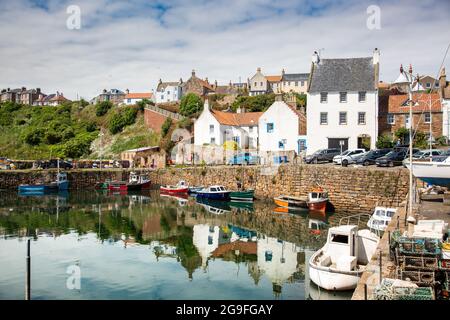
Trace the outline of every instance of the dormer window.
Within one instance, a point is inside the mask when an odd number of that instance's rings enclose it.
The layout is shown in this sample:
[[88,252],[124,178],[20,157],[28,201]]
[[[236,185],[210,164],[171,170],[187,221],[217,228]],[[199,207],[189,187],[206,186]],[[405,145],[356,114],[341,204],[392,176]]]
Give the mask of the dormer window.
[[346,103],[347,101],[347,92],[340,92],[340,103]]
[[320,95],[320,102],[323,103],[327,103],[327,92],[321,92]]

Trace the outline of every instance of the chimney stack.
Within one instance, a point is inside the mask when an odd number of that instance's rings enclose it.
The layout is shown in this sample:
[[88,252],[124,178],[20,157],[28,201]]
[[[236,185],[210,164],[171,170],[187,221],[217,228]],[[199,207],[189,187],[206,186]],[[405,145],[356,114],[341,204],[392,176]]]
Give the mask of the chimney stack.
[[286,75],[285,74],[285,71],[283,67],[281,74],[282,72],[282,76]]
[[183,81],[181,77],[180,76],[179,83],[182,84],[183,82]]
[[191,74],[193,78],[194,76],[195,78],[195,70],[193,69]]
[[257,69],[257,72],[261,72],[261,68],[259,66]]
[[380,54],[380,50],[379,52],[378,48],[375,48],[373,52],[373,63],[374,65],[379,64]]
[[129,89],[126,89],[126,94],[129,94]]
[[313,55],[312,56],[312,63],[315,64],[319,64],[320,60],[319,53],[318,55],[317,51],[314,51]]
[[441,92],[441,96],[443,97],[443,96],[447,81],[446,80],[446,75],[445,68],[444,66],[441,70],[439,78],[439,88]]

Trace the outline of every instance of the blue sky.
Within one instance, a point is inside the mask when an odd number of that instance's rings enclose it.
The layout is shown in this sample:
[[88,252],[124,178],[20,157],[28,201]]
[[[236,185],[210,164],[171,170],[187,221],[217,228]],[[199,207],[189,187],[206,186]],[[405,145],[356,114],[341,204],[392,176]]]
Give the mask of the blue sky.
[[[170,1],[60,0],[0,0],[0,71],[0,87],[40,87],[47,93],[58,91],[73,99],[78,95],[90,99],[105,88],[129,89],[133,92],[150,91],[155,88],[158,80],[172,81],[189,78],[192,69],[196,70],[198,76],[222,83],[243,81],[252,76],[258,66],[266,75],[279,74],[283,68],[288,72],[309,72],[312,52],[321,49],[322,58],[357,57],[370,56],[375,46],[381,50],[381,79],[388,82],[395,80],[400,64],[412,64],[415,72],[435,76],[450,40],[450,0],[423,0],[412,5],[411,1],[368,1],[290,0],[278,1],[262,0]],[[66,26],[67,15],[66,10],[69,5],[78,5],[81,11],[81,30],[69,30]],[[381,11],[381,28],[373,31],[367,28],[367,6],[378,5]],[[450,74],[450,56],[445,63]]]

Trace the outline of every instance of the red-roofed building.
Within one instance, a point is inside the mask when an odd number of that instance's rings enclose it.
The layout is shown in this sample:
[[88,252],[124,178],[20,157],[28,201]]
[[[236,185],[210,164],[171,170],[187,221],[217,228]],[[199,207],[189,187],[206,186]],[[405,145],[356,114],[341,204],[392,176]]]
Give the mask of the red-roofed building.
[[258,144],[258,122],[263,112],[248,112],[238,111],[237,113],[212,110],[209,107],[208,101],[206,99],[203,111],[194,124],[194,144],[198,146],[207,145],[205,144],[222,146],[227,141],[235,141],[240,149],[256,149]]
[[208,78],[205,78],[205,80],[198,78],[195,73],[195,70],[192,70],[192,74],[190,78],[184,83],[183,90],[183,95],[185,95],[189,93],[194,93],[200,96],[205,97],[210,93],[212,93],[215,91],[213,85],[209,84]]
[[[431,129],[433,138],[441,137],[443,133],[442,129],[443,117],[441,99],[438,93],[415,92],[412,97],[413,103],[413,119],[412,123],[413,129],[424,133],[428,135]],[[409,100],[407,94],[398,94],[396,95],[380,96],[379,103],[379,130],[380,134],[387,134],[394,137],[395,132],[401,127],[410,128],[409,109]]]
[[135,105],[136,103],[145,99],[151,101],[153,101],[153,94],[149,92],[147,93],[130,93],[128,89],[126,90],[126,94],[123,100],[123,104],[130,105]]

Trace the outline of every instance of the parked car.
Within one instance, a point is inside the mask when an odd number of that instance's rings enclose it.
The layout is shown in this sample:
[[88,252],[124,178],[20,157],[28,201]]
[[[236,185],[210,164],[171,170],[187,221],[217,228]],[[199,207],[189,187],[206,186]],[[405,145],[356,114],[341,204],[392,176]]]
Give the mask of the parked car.
[[258,156],[253,155],[249,153],[243,153],[235,155],[229,160],[228,164],[231,165],[242,165],[244,164],[249,165],[257,164],[259,163],[259,159]]
[[304,161],[307,163],[331,162],[332,162],[335,156],[340,154],[340,150],[336,148],[329,148],[327,149],[321,149],[317,151],[312,154],[305,157]]
[[[403,163],[403,161],[408,154],[409,150],[408,148],[396,148],[384,156],[377,159],[376,161],[376,165],[379,166],[387,166],[391,167],[404,164]],[[420,150],[418,149],[413,149],[413,153],[414,153]]]
[[[413,161],[423,161],[430,160],[430,158],[443,155],[445,151],[435,149],[435,150],[424,149],[414,153],[412,156]],[[403,161],[403,166],[406,167],[406,164],[409,163],[409,155],[408,153]]]
[[336,164],[343,164],[341,165],[347,166],[348,164],[356,162],[356,158],[363,155],[367,151],[364,149],[356,149],[350,150],[350,149],[345,151],[341,154],[337,155],[333,158],[333,163]]
[[[57,168],[58,166],[58,160],[56,159],[50,159],[52,160],[44,161],[39,161],[38,163],[38,167],[45,169]],[[59,165],[60,169],[66,170],[74,168],[70,162],[62,160],[59,160]]]
[[367,166],[375,164],[376,160],[381,157],[385,156],[387,154],[393,150],[389,148],[385,148],[387,149],[379,149],[371,150],[360,157],[356,160],[356,163],[365,166]]

